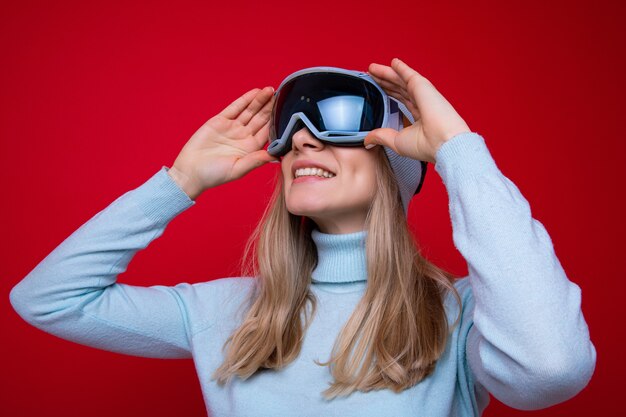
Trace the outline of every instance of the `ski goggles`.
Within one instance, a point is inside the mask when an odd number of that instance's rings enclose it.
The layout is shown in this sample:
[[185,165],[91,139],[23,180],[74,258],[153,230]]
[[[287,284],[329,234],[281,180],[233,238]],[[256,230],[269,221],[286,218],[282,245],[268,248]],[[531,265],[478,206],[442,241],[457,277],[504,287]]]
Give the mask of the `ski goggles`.
[[381,87],[365,72],[356,71],[333,67],[312,67],[295,72],[284,79],[274,94],[275,98],[271,114],[268,153],[275,156],[282,156],[292,149],[291,139],[294,133],[305,127],[320,141],[337,146],[363,146],[364,139],[370,131],[378,128],[389,127],[397,129],[402,125],[402,116],[396,99],[387,95]]

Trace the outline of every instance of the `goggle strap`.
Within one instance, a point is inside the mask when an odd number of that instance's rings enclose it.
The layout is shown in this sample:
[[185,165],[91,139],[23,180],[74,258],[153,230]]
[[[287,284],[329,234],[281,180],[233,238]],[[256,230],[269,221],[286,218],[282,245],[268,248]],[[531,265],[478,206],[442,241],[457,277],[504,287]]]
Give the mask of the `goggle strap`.
[[397,130],[402,130],[403,124],[399,106],[400,102],[389,96],[389,112],[387,126],[393,128]]

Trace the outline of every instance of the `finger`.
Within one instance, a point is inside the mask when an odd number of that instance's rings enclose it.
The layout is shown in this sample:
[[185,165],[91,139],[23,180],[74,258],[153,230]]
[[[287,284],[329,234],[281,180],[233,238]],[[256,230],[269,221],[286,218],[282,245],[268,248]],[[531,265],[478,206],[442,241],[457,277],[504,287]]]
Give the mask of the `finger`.
[[410,96],[405,88],[398,85],[389,81],[372,76],[372,77],[387,93],[394,92],[402,96],[407,100],[411,100]]
[[420,113],[416,103],[415,103],[414,99],[408,92],[405,87],[400,87],[396,84],[379,78],[370,74],[375,81],[381,86],[388,95],[395,98],[404,104],[411,113],[416,121],[420,118]]
[[407,85],[406,83],[394,69],[394,68],[384,65],[373,63],[369,67],[369,74],[379,79],[387,81],[400,87],[406,89]]
[[433,108],[435,104],[439,106],[445,105],[449,105],[446,100],[431,82],[398,58],[394,58],[392,61],[392,67],[407,84],[409,90],[413,92],[413,101],[417,109]]
[[261,110],[257,112],[249,122],[247,126],[249,127],[253,135],[254,135],[268,122],[270,118],[273,105],[275,101],[275,97],[276,96],[272,95],[269,101],[267,101]]
[[392,91],[387,91],[388,96],[392,97],[404,104],[406,107],[413,106],[415,105],[412,103],[412,99],[405,96],[399,93]]
[[254,169],[259,167],[269,162],[279,160],[279,159],[270,154],[265,150],[257,150],[259,151],[252,152],[237,160],[234,165],[232,171],[231,171],[234,177],[233,179],[237,179],[242,177]]
[[[266,101],[273,96],[273,87],[266,87],[262,90],[257,88],[250,90],[226,107],[220,114],[221,115],[232,120],[239,118],[249,107],[254,107],[262,108]],[[245,116],[243,120],[244,120],[249,116]],[[255,114],[251,114],[250,118]]]
[[397,73],[404,83],[408,86],[409,82],[413,82],[417,81],[426,80],[423,76],[398,58],[394,58],[392,61],[392,69]]
[[250,102],[248,106],[237,116],[237,119],[242,125],[247,126],[250,121],[265,105],[273,96],[274,91],[272,87],[266,87],[258,92],[254,99]]
[[263,148],[269,141],[269,128],[270,126],[269,121],[254,135],[254,139],[256,143],[259,148]]
[[239,115],[249,104],[260,90],[259,88],[255,88],[250,90],[233,102],[223,110],[220,114],[222,116],[232,120],[236,119]]
[[415,93],[414,101],[417,108],[426,108],[426,106],[434,109],[434,106],[447,109],[452,107],[445,97],[443,96],[431,82],[399,59],[395,57],[391,64],[394,68],[403,79],[408,79],[407,84],[412,83],[412,89]]
[[365,138],[364,141],[365,146],[372,144],[386,146],[398,153],[395,144],[395,139],[399,133],[397,130],[390,128],[381,128],[372,130]]
[[396,99],[405,105],[406,107],[413,116],[415,120],[415,121],[419,120],[421,116],[419,110],[412,100],[406,100],[406,98],[395,93],[389,91],[388,95]]

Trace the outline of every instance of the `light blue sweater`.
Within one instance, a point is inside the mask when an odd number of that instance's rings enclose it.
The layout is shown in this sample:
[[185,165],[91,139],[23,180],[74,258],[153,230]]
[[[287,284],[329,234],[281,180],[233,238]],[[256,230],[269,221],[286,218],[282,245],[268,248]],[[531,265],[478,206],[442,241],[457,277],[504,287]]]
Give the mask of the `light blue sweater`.
[[[207,410],[211,416],[412,416],[479,416],[490,401],[488,392],[511,407],[528,410],[547,407],[571,399],[587,385],[595,368],[596,352],[581,310],[581,288],[569,281],[555,254],[551,240],[542,223],[532,218],[529,205],[516,186],[499,171],[480,134],[460,134],[442,145],[437,154],[435,167],[448,191],[454,243],[468,263],[469,275],[455,282],[464,304],[460,324],[455,328],[433,374],[416,385],[400,393],[384,390],[357,393],[327,401],[320,395],[332,379],[328,369],[312,361],[328,359],[336,337],[362,295],[367,283],[364,243],[367,231],[339,235],[312,233],[320,261],[313,274],[312,290],[319,301],[317,314],[306,335],[300,356],[282,371],[261,371],[245,381],[235,378],[230,385],[220,387],[209,377],[222,362],[222,344],[242,319],[234,313],[254,278],[246,277],[223,278],[202,283],[144,287],[115,283],[135,254],[161,235],[170,221],[195,204],[170,177],[166,165],[139,187],[122,195],[69,236],[10,291],[10,302],[21,317],[35,327],[70,341],[110,351],[151,358],[194,358]],[[446,300],[451,324],[459,309],[453,297]]]

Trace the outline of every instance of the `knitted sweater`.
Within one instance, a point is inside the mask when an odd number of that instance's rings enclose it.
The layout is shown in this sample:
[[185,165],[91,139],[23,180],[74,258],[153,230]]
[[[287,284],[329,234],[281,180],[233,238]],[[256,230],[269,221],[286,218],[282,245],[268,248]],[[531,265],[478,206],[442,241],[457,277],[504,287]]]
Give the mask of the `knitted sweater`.
[[[314,364],[314,360],[327,361],[337,335],[363,294],[367,283],[365,252],[366,230],[347,234],[311,233],[320,259],[312,275],[312,290],[319,304],[298,358],[281,371],[263,370],[244,380],[237,378],[221,388],[210,375],[223,361],[222,347],[227,337],[237,328],[243,316],[237,309],[255,278],[229,277],[200,283],[142,287],[115,282],[118,275],[124,272],[135,254],[160,236],[170,221],[195,204],[171,178],[165,165],[142,185],[123,194],[70,235],[13,288],[9,296],[13,307],[25,321],[44,331],[70,341],[114,352],[152,358],[193,358],[208,413],[212,416],[414,416],[480,416],[489,401],[489,393],[513,408],[528,410],[544,408],[571,399],[587,385],[595,368],[596,352],[581,310],[581,288],[569,281],[554,251],[551,240],[543,225],[532,217],[529,205],[516,186],[499,171],[480,134],[458,134],[437,151],[435,169],[442,178],[448,194],[454,244],[468,263],[468,274],[454,283],[463,301],[460,322],[454,329],[433,373],[414,386],[399,393],[384,389],[325,400],[321,393],[333,381],[328,368]],[[459,306],[452,295],[444,301],[451,324],[456,318]]]

